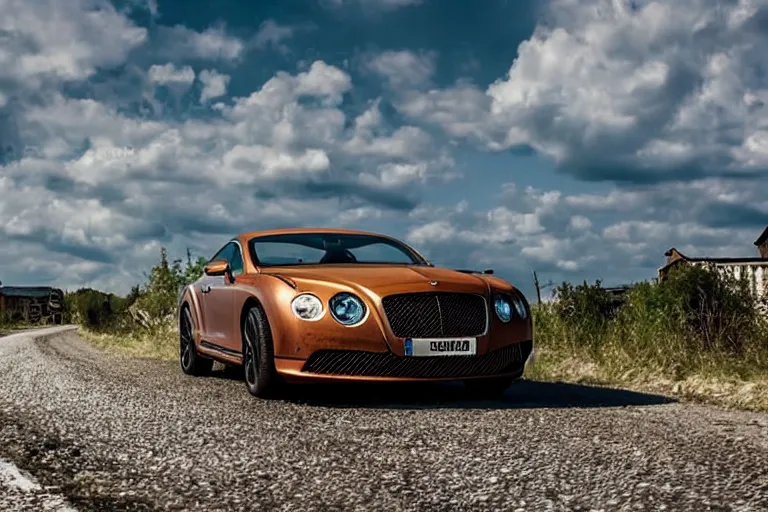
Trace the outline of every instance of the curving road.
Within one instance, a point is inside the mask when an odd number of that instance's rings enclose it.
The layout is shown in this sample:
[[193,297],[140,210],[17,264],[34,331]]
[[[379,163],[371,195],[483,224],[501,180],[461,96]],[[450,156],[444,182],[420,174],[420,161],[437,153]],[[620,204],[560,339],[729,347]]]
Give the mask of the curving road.
[[320,386],[294,390],[286,400],[266,402],[251,398],[240,379],[223,373],[207,378],[185,377],[174,363],[116,357],[91,348],[69,327],[61,327],[10,335],[0,340],[0,510],[452,510],[768,510],[768,415],[675,403],[657,396],[571,385],[519,381],[501,401],[471,402],[462,396],[462,386]]

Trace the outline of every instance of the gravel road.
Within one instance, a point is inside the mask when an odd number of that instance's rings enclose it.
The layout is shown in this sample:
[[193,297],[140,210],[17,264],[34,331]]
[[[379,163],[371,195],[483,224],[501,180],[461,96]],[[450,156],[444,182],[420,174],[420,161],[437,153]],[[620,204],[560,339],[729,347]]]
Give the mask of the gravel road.
[[285,401],[261,401],[250,397],[240,379],[224,372],[208,378],[185,377],[174,363],[116,357],[93,349],[66,326],[7,336],[0,340],[0,510],[451,510],[696,510],[768,510],[768,415],[676,403],[662,397],[589,387],[520,381],[499,401],[469,401],[460,385],[402,386],[315,386],[294,390]]

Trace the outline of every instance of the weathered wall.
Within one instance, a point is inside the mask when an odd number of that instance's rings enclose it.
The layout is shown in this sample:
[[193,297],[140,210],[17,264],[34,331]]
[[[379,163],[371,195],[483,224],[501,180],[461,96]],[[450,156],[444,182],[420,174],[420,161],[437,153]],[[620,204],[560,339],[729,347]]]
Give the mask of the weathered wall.
[[749,282],[752,292],[759,297],[768,297],[768,262],[764,263],[736,264],[717,264],[716,268],[719,272],[728,274],[738,279],[745,278]]
[[[759,298],[764,300],[758,306],[759,311],[764,314],[768,315],[768,262],[764,263],[753,263],[734,264],[722,263],[715,264],[716,270],[721,273],[730,275],[738,279],[743,277],[748,280],[752,292]],[[704,263],[695,263],[699,265]]]
[[5,295],[0,287],[0,312],[8,321],[15,322],[50,324],[61,324],[62,320],[64,301],[64,294],[62,290],[51,288],[47,294],[31,293],[25,296],[23,288],[15,288],[13,292]]
[[768,258],[768,240],[767,240],[761,244],[758,248],[760,255],[760,257],[764,258]]

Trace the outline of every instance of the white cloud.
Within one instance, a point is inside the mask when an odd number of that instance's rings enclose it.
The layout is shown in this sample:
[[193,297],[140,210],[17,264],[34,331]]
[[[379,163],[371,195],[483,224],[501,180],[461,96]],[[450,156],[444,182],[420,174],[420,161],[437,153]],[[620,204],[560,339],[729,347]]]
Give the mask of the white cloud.
[[[115,17],[105,24],[114,40],[96,48],[84,48],[68,63],[51,62],[48,70],[39,69],[16,78],[36,82],[41,94],[34,98],[16,96],[13,124],[0,126],[3,141],[13,140],[28,151],[13,152],[0,165],[0,274],[17,276],[21,283],[53,283],[64,287],[93,286],[123,292],[143,279],[142,272],[156,260],[161,245],[181,256],[187,246],[207,256],[236,231],[269,226],[348,223],[355,219],[382,219],[417,203],[415,185],[440,176],[454,164],[418,127],[389,127],[374,110],[356,120],[347,117],[343,103],[353,85],[348,73],[319,59],[299,73],[279,72],[250,94],[215,104],[204,116],[135,115],[112,91],[88,98],[68,96],[60,86],[62,68],[69,79],[87,80],[100,66],[129,64],[141,81],[143,100],[154,101],[155,85],[187,89],[197,77],[201,85],[200,99],[202,103],[227,95],[229,76],[210,68],[196,73],[183,59],[239,59],[242,44],[219,28],[200,33],[181,27],[157,29],[151,41],[119,13],[107,7],[92,16]],[[69,40],[99,45],[105,36],[96,31],[99,25],[80,21],[94,3],[76,2],[54,5]],[[13,47],[1,56],[6,62],[41,61],[41,55],[55,55],[55,37],[49,46]],[[155,57],[165,59],[140,69],[129,59],[136,45],[163,47]],[[17,3],[11,17],[1,18],[6,25],[34,19],[38,4]]]
[[192,84],[195,78],[195,71],[189,66],[177,67],[172,63],[168,63],[163,65],[154,65],[150,67],[148,74],[150,81],[163,85],[171,84],[188,86]]
[[367,57],[364,68],[387,79],[391,87],[398,89],[405,87],[418,87],[427,85],[435,70],[435,52],[424,52],[416,53],[406,50],[400,51],[386,51]]
[[765,123],[768,82],[762,50],[768,43],[762,21],[768,11],[768,1],[742,0],[722,3],[705,0],[665,0],[634,2],[627,0],[552,0],[548,16],[529,39],[521,44],[507,75],[491,84],[484,92],[471,85],[411,94],[401,99],[399,107],[405,113],[441,125],[451,136],[471,139],[487,148],[498,150],[527,145],[559,162],[567,170],[588,176],[633,179],[633,174],[647,174],[653,180],[673,170],[684,174],[695,168],[714,174],[742,170],[764,171],[768,165],[766,145],[768,129]]
[[31,2],[24,0],[4,0],[0,20],[3,44],[0,50],[0,80],[19,84],[25,88],[38,88],[45,82],[59,82],[67,80],[82,80],[94,74],[98,68],[109,68],[124,61],[130,51],[146,42],[147,30],[136,26],[128,19],[117,12],[109,2],[102,0],[73,0],[65,2],[50,0]]
[[263,22],[259,28],[257,33],[253,41],[254,46],[261,49],[273,47],[284,53],[289,53],[289,48],[282,42],[293,37],[297,29],[295,26],[281,25],[271,19]]
[[[656,271],[665,261],[664,252],[672,246],[692,256],[754,257],[758,254],[753,242],[768,223],[768,210],[763,199],[768,190],[768,185],[715,179],[706,179],[661,186],[649,185],[612,190],[606,194],[571,194],[505,185],[495,199],[498,204],[462,204],[452,208],[424,205],[413,212],[407,239],[436,263],[457,267],[473,262],[472,266],[494,268],[516,279],[527,278],[533,268],[543,281],[575,281],[600,279],[610,286],[656,277]],[[522,285],[530,290],[530,283],[523,281]]]
[[245,44],[241,39],[227,34],[224,25],[219,25],[210,27],[201,32],[196,31],[181,25],[176,25],[172,27],[160,26],[153,47],[153,55],[158,58],[175,59],[196,59],[230,61],[236,61],[242,57],[246,48]]
[[[0,139],[14,150],[0,155],[0,276],[71,287],[85,285],[126,292],[156,260],[161,244],[178,256],[188,247],[207,256],[236,231],[267,226],[378,223],[396,226],[408,219],[408,239],[438,264],[498,268],[525,285],[532,268],[545,280],[600,278],[615,284],[653,276],[670,245],[693,255],[754,255],[753,240],[768,221],[765,180],[700,178],[652,184],[673,169],[763,169],[768,158],[768,129],[763,111],[768,95],[759,48],[766,37],[757,29],[768,2],[721,2],[719,18],[711,4],[700,0],[639,3],[635,11],[622,2],[561,0],[510,65],[510,73],[484,89],[464,80],[444,90],[432,86],[435,53],[392,51],[376,55],[364,68],[387,79],[396,109],[413,120],[403,123],[378,99],[357,110],[366,99],[344,67],[316,59],[292,72],[282,71],[238,97],[231,97],[230,70],[253,48],[282,47],[295,29],[269,20],[247,44],[218,25],[199,31],[156,24],[149,33],[103,1],[25,2],[7,0],[0,26],[9,43],[0,50]],[[491,197],[443,206],[419,203],[426,187],[460,176],[449,145],[424,123],[442,126],[451,140],[467,139],[483,148],[497,150],[528,144],[563,163],[563,169],[596,179],[645,172],[647,184],[580,194],[505,184]],[[165,87],[184,92],[199,81],[199,104],[186,93],[164,110]],[[419,3],[378,1],[379,8]],[[107,78],[97,73],[114,68]]]
[[215,70],[204,70],[200,73],[199,78],[203,86],[200,97],[200,102],[205,102],[210,99],[217,98],[225,95],[231,78],[229,75],[219,73]]
[[395,130],[389,135],[384,135],[385,129],[378,99],[372,106],[361,114],[355,119],[353,136],[344,144],[344,150],[350,154],[359,156],[370,155],[375,155],[393,158],[401,158],[418,157],[431,150],[432,138],[425,132],[419,128],[412,126],[403,126]]
[[309,70],[298,74],[295,81],[295,93],[302,96],[324,96],[333,98],[339,103],[341,100],[340,96],[351,89],[351,80],[348,74],[338,68],[328,65],[322,61],[314,61]]
[[579,230],[589,229],[592,226],[592,222],[586,217],[582,215],[574,215],[570,221],[570,227]]

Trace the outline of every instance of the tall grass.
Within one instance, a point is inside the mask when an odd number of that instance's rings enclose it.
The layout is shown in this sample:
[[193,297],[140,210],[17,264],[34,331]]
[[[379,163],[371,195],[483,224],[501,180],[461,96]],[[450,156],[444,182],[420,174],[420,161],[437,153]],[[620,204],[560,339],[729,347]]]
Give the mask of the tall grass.
[[[530,370],[530,375],[539,378],[610,384],[628,384],[683,394],[693,398],[708,399],[716,395],[731,396],[725,402],[757,408],[768,408],[768,319],[759,312],[759,301],[751,292],[747,282],[723,275],[708,267],[684,266],[672,271],[666,279],[658,283],[644,282],[631,286],[622,305],[616,306],[611,297],[599,284],[572,286],[564,282],[556,291],[554,302],[533,307],[535,337],[539,358]],[[746,390],[755,390],[747,396],[740,392]]]
[[125,298],[88,288],[65,294],[65,317],[68,322],[79,324],[83,336],[98,347],[132,356],[173,360],[178,355],[178,328],[175,314],[180,290],[202,274],[206,259],[201,256],[194,260],[188,251],[186,263],[179,259],[170,262],[164,247],[160,253],[160,260],[150,271],[144,284],[135,287]]

